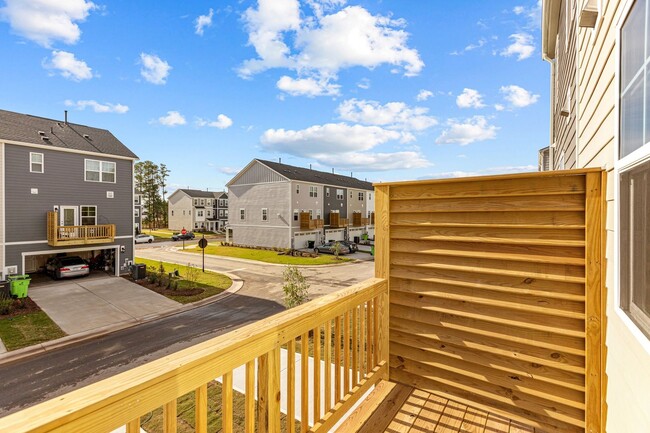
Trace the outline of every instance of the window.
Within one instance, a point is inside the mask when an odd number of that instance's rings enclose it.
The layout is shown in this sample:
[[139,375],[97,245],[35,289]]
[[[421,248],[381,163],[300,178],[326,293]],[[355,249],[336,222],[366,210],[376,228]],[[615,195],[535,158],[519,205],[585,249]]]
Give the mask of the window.
[[261,220],[264,221],[268,221],[268,209],[266,208],[262,208],[261,211]]
[[353,195],[352,191],[350,191],[350,199],[352,199]]
[[619,179],[619,241],[620,261],[619,266],[621,307],[638,327],[650,338],[650,272],[647,264],[650,259],[650,224],[647,217],[650,212],[650,67],[646,64],[650,58],[650,34],[647,39],[639,35],[647,34],[646,15],[648,11],[648,0],[638,0],[631,9],[621,29],[620,64],[620,103],[619,160],[617,164]]
[[81,206],[81,225],[97,225],[97,211],[96,206]]
[[37,173],[43,173],[44,171],[44,157],[42,153],[40,153],[30,152],[30,172]]
[[294,221],[298,221],[299,219],[299,211],[298,209],[294,209],[293,214],[293,219]]
[[225,200],[221,199],[219,201],[219,205],[220,207],[224,207],[225,205]]
[[198,206],[198,199],[196,198],[193,199],[194,206]]
[[325,188],[325,193],[326,197],[330,197],[330,188],[328,187]]
[[227,209],[225,210],[224,211],[226,218],[228,215],[228,210]]
[[316,211],[316,219],[321,219],[321,211],[322,210],[318,209]]
[[224,215],[224,211],[225,210],[221,209],[219,211],[219,217],[223,217]]
[[116,179],[116,166],[115,162],[111,162],[85,159],[85,181],[115,183]]
[[204,214],[203,210],[197,210],[197,217],[203,217],[204,215]]
[[359,192],[358,195],[358,199],[359,201],[363,201],[364,199],[364,194],[363,192]]
[[207,217],[211,217],[212,215],[211,210],[206,210],[206,215]]
[[200,199],[200,205],[203,206],[205,205],[205,199]]
[[296,186],[296,194],[299,194],[300,190],[300,186],[298,183]]
[[174,210],[172,210],[171,213],[172,216],[174,216]]
[[317,197],[317,187],[315,186],[310,186],[309,189],[310,189],[309,196],[312,197]]
[[313,212],[310,208],[310,210],[308,210],[309,216],[310,221],[312,218],[313,220]]
[[245,209],[241,208],[240,209],[240,220],[245,220]]
[[140,204],[140,197],[139,195],[135,195],[134,198],[134,204]]
[[139,217],[140,215],[140,210],[137,208],[135,208],[134,211],[134,215],[135,217]]
[[368,192],[368,200],[370,201],[372,199],[371,194],[372,193]]
[[183,215],[187,214],[186,213],[185,209],[184,211],[183,209]]
[[336,192],[336,196],[337,200],[343,200],[344,198],[344,191],[341,189],[337,189]]

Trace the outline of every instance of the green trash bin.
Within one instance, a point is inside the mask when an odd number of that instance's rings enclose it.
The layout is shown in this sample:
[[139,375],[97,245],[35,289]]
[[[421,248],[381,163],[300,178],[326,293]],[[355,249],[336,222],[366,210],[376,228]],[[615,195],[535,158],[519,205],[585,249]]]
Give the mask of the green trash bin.
[[29,275],[12,275],[7,277],[10,283],[10,291],[12,295],[18,298],[23,298],[27,297],[28,289],[31,279]]
[[375,248],[373,244],[371,247],[371,256],[374,256],[375,254]]

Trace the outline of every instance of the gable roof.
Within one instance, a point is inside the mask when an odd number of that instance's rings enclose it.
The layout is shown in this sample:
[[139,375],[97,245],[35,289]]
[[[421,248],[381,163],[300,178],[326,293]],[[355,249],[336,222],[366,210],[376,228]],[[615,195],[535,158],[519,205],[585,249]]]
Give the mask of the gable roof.
[[108,130],[40,117],[3,110],[0,110],[0,140],[8,140],[57,148],[67,149],[118,156],[134,159],[139,158],[121,142]]
[[283,176],[291,180],[308,182],[348,188],[367,190],[374,190],[372,183],[360,180],[353,177],[320,171],[307,168],[298,167],[271,161],[256,159],[259,162]]
[[200,190],[190,189],[179,189],[175,191],[181,191],[193,198],[214,198],[218,195],[216,194],[221,194],[221,192],[213,192]]

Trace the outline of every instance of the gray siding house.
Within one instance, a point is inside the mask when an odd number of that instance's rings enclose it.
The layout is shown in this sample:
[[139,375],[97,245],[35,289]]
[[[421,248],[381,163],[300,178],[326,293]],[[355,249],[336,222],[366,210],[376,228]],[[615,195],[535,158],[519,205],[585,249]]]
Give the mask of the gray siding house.
[[[373,234],[374,230],[369,217],[374,211],[373,184],[351,177],[259,159],[254,159],[227,184],[229,192],[229,228],[232,233],[232,240],[235,244],[287,248],[306,248],[310,240],[317,243],[327,240],[347,240],[365,233]],[[358,215],[352,221],[353,213]],[[351,193],[354,200],[349,199]]]
[[48,258],[61,254],[78,255],[95,262],[116,275],[127,273],[134,257],[133,234],[135,222],[134,203],[133,164],[138,157],[106,130],[60,121],[0,110],[0,220],[2,224],[0,231],[0,263],[3,276],[15,273],[30,273],[42,271]]
[[227,221],[228,215],[227,209],[228,203],[228,195],[222,191],[214,192],[190,189],[178,189],[168,197],[168,225],[171,230],[179,231],[184,228],[188,230],[200,230],[204,228],[209,231],[217,231],[223,229]]

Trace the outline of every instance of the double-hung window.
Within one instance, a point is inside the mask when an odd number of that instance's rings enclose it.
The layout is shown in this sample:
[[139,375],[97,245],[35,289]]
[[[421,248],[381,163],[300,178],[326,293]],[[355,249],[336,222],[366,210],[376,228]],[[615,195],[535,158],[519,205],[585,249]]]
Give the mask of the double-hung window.
[[245,209],[241,208],[240,209],[240,220],[245,220]]
[[621,307],[641,330],[650,338],[650,233],[650,150],[650,36],[647,22],[649,10],[649,0],[637,0],[632,7],[621,28],[620,42],[620,67],[619,158],[616,165],[618,174],[619,190],[618,202],[619,210],[619,283]]
[[261,220],[264,221],[268,221],[268,209],[266,208],[262,208],[261,211]]
[[317,197],[317,187],[315,186],[310,186],[309,189],[309,196],[312,197]]
[[344,198],[344,191],[341,189],[337,189],[336,192],[336,196],[337,200],[343,200]]
[[43,153],[30,152],[30,172],[35,173],[44,173],[44,158]]
[[80,206],[81,210],[81,225],[97,225],[97,206]]
[[358,195],[358,199],[359,201],[363,201],[364,199],[364,194],[363,192],[359,192]]
[[116,183],[116,163],[114,162],[85,159],[85,181],[97,182]]

